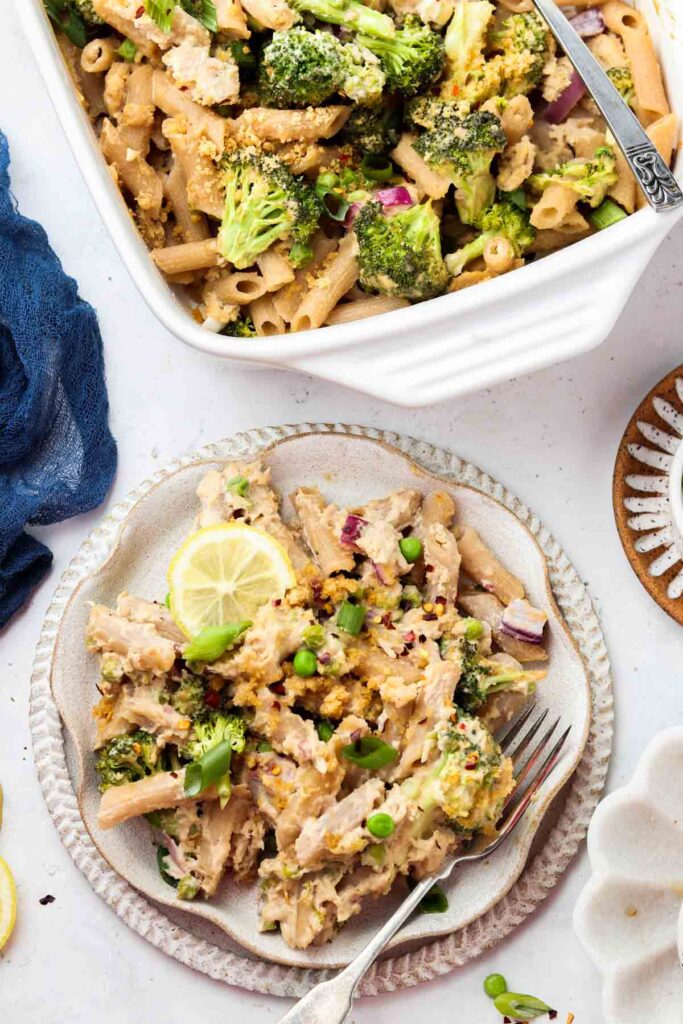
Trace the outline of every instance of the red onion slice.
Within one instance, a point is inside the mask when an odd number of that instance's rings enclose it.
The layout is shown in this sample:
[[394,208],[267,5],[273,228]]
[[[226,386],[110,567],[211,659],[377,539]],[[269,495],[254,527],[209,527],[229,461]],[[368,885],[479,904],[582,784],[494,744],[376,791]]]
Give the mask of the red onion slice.
[[606,25],[603,15],[599,8],[588,8],[570,19],[570,23],[577,33],[583,38],[588,38],[600,34],[605,31]]
[[368,522],[362,518],[356,515],[350,514],[347,517],[340,533],[340,542],[345,545],[350,546],[354,546],[361,534],[363,528]]
[[398,206],[411,206],[415,204],[407,188],[403,186],[394,186],[384,189],[380,189],[375,192],[374,197],[386,208],[390,208]]
[[500,626],[501,632],[516,639],[535,644],[540,644],[543,639],[543,634],[547,619],[546,613],[532,606],[525,599],[515,599],[505,609],[501,617]]
[[360,210],[364,204],[358,202],[354,202],[349,207],[344,220],[344,227],[348,229],[351,227]]
[[388,585],[389,581],[386,577],[384,573],[382,565],[372,560],[372,564],[376,574],[379,581],[382,585]]
[[571,111],[586,93],[586,86],[576,70],[573,70],[570,83],[557,99],[549,103],[542,114],[543,119],[550,124],[560,124],[565,120]]

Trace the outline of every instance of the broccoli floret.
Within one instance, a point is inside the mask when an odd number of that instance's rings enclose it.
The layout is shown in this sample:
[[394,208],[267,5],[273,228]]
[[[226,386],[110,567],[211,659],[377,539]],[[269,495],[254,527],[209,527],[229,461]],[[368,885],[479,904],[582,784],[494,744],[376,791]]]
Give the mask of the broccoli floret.
[[409,127],[450,134],[456,129],[461,129],[461,117],[458,104],[431,94],[413,98],[407,105],[405,111],[405,121]]
[[192,719],[206,711],[205,698],[206,691],[203,680],[198,676],[184,670],[181,677],[180,685],[170,696],[170,704],[178,713]]
[[223,164],[226,195],[223,221],[218,238],[220,254],[238,269],[249,267],[258,255],[266,250],[276,241],[289,237],[297,244],[306,245],[316,228],[322,211],[320,202],[313,189],[301,179],[294,177],[280,160],[271,155],[262,155],[255,151],[246,150],[226,157]]
[[145,814],[146,819],[152,827],[164,833],[175,841],[179,841],[179,829],[178,816],[175,809],[166,809],[164,810],[158,810]]
[[617,90],[628,105],[632,107],[635,96],[635,89],[632,74],[629,68],[625,67],[614,67],[608,69],[606,73]]
[[297,27],[287,31],[275,32],[271,41],[262,52],[259,74],[259,88],[262,101],[271,107],[286,108],[293,106],[318,106],[339,90],[344,78],[344,64],[341,45],[335,37],[324,31],[309,32],[304,28]]
[[96,769],[100,777],[100,791],[103,792],[110,787],[137,781],[161,770],[158,748],[154,736],[142,730],[138,730],[131,734],[114,737],[99,750],[96,763]]
[[396,33],[396,27],[391,17],[375,10],[356,0],[289,0],[289,6],[301,14],[309,14],[323,22],[341,25],[351,30],[379,38],[390,38]]
[[341,92],[357,103],[371,103],[380,99],[385,80],[378,58],[364,47],[354,43],[344,44],[327,32],[307,30],[299,27],[274,34],[271,42],[264,48],[261,61],[259,82],[261,98],[269,106],[283,108],[295,106],[319,106],[337,92]]
[[364,287],[389,295],[399,296],[417,301],[433,297],[444,291],[448,277],[441,251],[440,222],[430,203],[413,206],[402,212],[390,217],[385,216],[381,204],[369,201],[362,208],[354,222],[359,248],[360,281]]
[[456,188],[456,206],[461,219],[464,223],[478,226],[485,211],[492,203],[495,197],[495,184],[490,168],[493,158],[504,149],[507,141],[499,119],[490,112],[475,111],[459,121],[455,119],[422,134],[415,143],[415,148],[431,166],[450,179]]
[[493,238],[504,238],[511,243],[515,256],[520,257],[535,239],[536,231],[529,221],[529,213],[510,200],[506,199],[494,204],[484,215],[481,222],[481,232],[474,240],[455,252],[447,256],[445,262],[451,276],[458,276],[469,262],[483,255],[487,242]]
[[549,50],[549,34],[546,24],[535,11],[511,14],[502,23],[500,29],[491,35],[492,49],[500,55],[500,60],[494,59],[494,63],[499,63],[502,77],[505,82],[505,96],[510,97],[531,91],[540,81]]
[[190,901],[194,899],[200,890],[200,882],[191,874],[187,874],[178,879],[177,890],[177,895],[178,899],[183,900]]
[[506,690],[513,690],[528,697],[533,694],[539,673],[522,669],[509,668],[480,656],[477,642],[462,637],[460,644],[461,674],[454,697],[455,703],[466,712],[474,715],[493,694]]
[[485,51],[488,27],[495,10],[494,6],[487,0],[471,0],[471,2],[457,4],[447,28],[444,39],[447,62],[447,77],[442,86],[442,95],[457,99],[466,98],[474,82],[481,82],[485,64]]
[[241,316],[236,319],[226,324],[221,333],[228,336],[237,337],[252,338],[257,336],[257,332],[253,320],[250,316]]
[[552,185],[561,184],[572,189],[593,208],[599,206],[612,186],[618,179],[616,168],[616,158],[612,149],[606,145],[597,149],[592,159],[580,158],[571,160],[547,172],[531,175],[526,182],[533,191],[542,192]]
[[429,815],[439,808],[444,812],[458,831],[468,834],[478,830],[492,828],[500,816],[505,800],[514,787],[511,759],[503,757],[500,748],[483,724],[476,718],[459,711],[454,719],[436,736],[440,757],[435,766],[428,771],[418,773],[402,784],[402,791],[420,810],[423,823],[429,820]]
[[354,106],[339,136],[339,141],[344,144],[350,144],[362,152],[372,154],[383,153],[397,145],[400,135],[400,118],[397,111],[380,104],[371,106]]
[[[230,753],[240,753],[244,751],[246,743],[246,721],[237,715],[226,715],[220,712],[215,712],[202,721],[194,723],[191,738],[180,754],[189,761],[198,762],[209,752],[220,744],[228,743]],[[228,766],[226,772],[215,782],[222,807],[229,799],[231,791],[230,768],[230,760],[228,756]]]
[[71,0],[70,5],[78,11],[85,22],[94,25],[99,25],[104,23],[104,19],[98,14],[94,8],[92,0]]
[[422,23],[418,16],[409,15],[393,37],[388,39],[375,38],[369,35],[360,35],[357,40],[378,57],[390,88],[406,96],[415,95],[436,79],[442,72],[445,60],[444,42],[441,36]]

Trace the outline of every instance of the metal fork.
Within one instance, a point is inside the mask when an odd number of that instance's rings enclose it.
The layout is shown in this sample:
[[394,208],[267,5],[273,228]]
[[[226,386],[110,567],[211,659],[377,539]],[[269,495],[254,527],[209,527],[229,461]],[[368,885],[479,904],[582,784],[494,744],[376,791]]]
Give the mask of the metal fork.
[[535,6],[585,84],[603,115],[651,207],[657,212],[673,209],[683,205],[683,191],[653,143],[628,105],[624,101],[604,70],[554,0],[532,0]]
[[537,793],[558,762],[571,728],[567,728],[546,753],[560,721],[559,717],[545,730],[536,744],[532,745],[548,716],[547,710],[537,717],[513,747],[516,740],[533,715],[536,705],[530,705],[499,741],[502,750],[513,759],[516,787],[505,805],[496,837],[477,837],[464,851],[447,860],[439,872],[419,882],[386,923],[351,963],[331,980],[316,985],[281,1019],[280,1024],[343,1024],[350,1012],[354,996],[362,977],[391,939],[416,909],[423,898],[437,881],[446,879],[456,864],[475,862],[491,856],[510,836],[525,814]]

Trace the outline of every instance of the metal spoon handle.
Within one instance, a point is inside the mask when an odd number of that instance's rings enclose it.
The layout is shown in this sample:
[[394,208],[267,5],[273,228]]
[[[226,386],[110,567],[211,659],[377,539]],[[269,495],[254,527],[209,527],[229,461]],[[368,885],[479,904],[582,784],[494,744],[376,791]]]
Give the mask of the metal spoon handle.
[[657,212],[673,209],[683,205],[683,192],[677,181],[632,111],[622,98],[603,69],[557,5],[554,0],[533,0],[534,4],[589,90],[607,122],[616,140],[650,205]]

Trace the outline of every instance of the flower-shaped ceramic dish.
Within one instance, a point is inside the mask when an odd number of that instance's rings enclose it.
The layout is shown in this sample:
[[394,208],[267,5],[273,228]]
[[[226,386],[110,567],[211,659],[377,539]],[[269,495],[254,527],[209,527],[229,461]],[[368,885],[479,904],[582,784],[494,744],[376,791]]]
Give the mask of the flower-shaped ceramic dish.
[[[586,353],[604,341],[655,250],[683,214],[683,209],[657,214],[649,208],[640,210],[618,224],[493,281],[363,321],[254,341],[217,335],[196,324],[154,266],[104,162],[87,115],[79,103],[41,0],[14,0],[49,93],[95,203],[137,287],[161,322],[181,340],[200,350],[233,359],[292,368],[404,406],[422,407]],[[683,22],[678,13],[680,0],[635,0],[650,26],[664,68],[670,100],[680,117],[683,110]],[[675,168],[679,180],[683,171],[680,155]]]
[[[399,892],[376,903],[325,946],[301,951],[290,950],[278,934],[258,932],[257,889],[227,882],[213,901],[178,904],[173,891],[159,878],[148,825],[141,819],[104,833],[97,828],[98,789],[91,751],[94,729],[91,713],[96,677],[96,659],[85,651],[84,636],[90,601],[112,604],[123,588],[146,597],[158,597],[166,591],[165,574],[172,555],[192,528],[196,510],[196,486],[215,459],[208,457],[168,475],[132,507],[106,554],[74,591],[62,616],[52,663],[52,689],[66,729],[76,751],[80,811],[94,843],[113,870],[158,904],[175,907],[213,923],[258,957],[293,966],[327,968],[341,966],[354,956],[400,897]],[[582,755],[590,725],[591,701],[585,666],[556,605],[550,585],[546,561],[535,539],[508,510],[491,498],[468,486],[450,485],[460,523],[473,525],[514,574],[524,581],[531,602],[549,611],[549,676],[539,687],[538,703],[573,726],[563,759],[540,793],[535,806],[513,838],[492,860],[459,872],[449,890],[449,910],[443,915],[416,916],[393,945],[426,941],[468,925],[504,897],[524,869],[534,835],[551,802],[571,776]],[[425,493],[445,485],[443,480],[429,474],[396,449],[366,438],[333,433],[311,433],[282,440],[265,452],[277,490],[287,496],[300,484],[317,484],[330,499],[341,505],[358,504],[402,486],[419,486]],[[285,516],[292,513],[285,501]]]
[[574,912],[574,926],[585,948],[604,976],[604,1024],[683,1024],[683,726],[662,731],[648,744],[630,784],[607,797],[596,811],[588,833],[588,848],[593,875],[580,897]]

